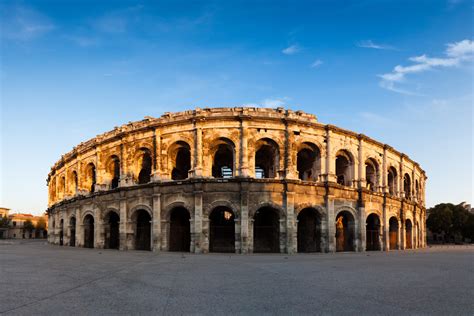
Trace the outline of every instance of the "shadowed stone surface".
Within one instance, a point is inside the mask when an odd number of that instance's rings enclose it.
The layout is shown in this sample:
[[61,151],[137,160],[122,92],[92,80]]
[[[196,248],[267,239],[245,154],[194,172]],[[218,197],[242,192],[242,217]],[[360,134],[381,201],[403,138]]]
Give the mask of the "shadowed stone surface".
[[474,288],[474,247],[457,247],[433,248],[411,251],[293,255],[232,255],[220,254],[202,255],[137,251],[127,252],[54,246],[41,242],[0,241],[0,255],[1,277],[0,313],[23,315],[32,313],[44,315],[111,314],[220,314],[357,314],[449,314],[466,315],[474,309],[472,295]]

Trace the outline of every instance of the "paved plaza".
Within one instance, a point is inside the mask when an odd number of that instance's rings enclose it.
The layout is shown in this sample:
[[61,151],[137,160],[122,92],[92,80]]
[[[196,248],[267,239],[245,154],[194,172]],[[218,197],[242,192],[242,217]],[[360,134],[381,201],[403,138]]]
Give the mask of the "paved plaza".
[[414,251],[285,255],[237,255],[215,254],[199,255],[175,253],[155,253],[140,251],[122,252],[111,250],[85,249],[47,245],[44,241],[21,242],[0,240],[1,285],[0,313],[20,315],[148,314],[172,315],[181,314],[250,314],[254,315],[277,314],[344,314],[348,315],[387,314],[406,314],[471,315],[474,310],[474,248],[466,246],[423,249]]

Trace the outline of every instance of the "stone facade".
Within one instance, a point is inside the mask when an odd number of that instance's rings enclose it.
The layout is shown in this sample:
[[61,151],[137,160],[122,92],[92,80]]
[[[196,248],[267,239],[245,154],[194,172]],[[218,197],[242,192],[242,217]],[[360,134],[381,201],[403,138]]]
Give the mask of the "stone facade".
[[389,146],[362,135],[330,125],[320,124],[314,115],[285,109],[249,108],[200,108],[178,113],[167,113],[159,118],[149,118],[124,125],[80,144],[62,157],[52,168],[47,180],[49,189],[49,243],[98,248],[141,249],[157,251],[188,251],[196,253],[219,252],[251,253],[256,252],[279,252],[283,253],[382,250],[425,247],[425,173],[416,162]]

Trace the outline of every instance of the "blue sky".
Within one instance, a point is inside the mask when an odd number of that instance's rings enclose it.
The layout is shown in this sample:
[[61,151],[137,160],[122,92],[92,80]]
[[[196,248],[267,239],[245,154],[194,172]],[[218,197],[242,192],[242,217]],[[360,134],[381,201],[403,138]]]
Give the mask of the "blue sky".
[[0,5],[1,62],[0,66],[1,124],[0,205],[17,211],[39,213],[47,208],[46,176],[54,162],[79,143],[129,121],[139,120],[146,116],[160,116],[163,112],[184,110],[198,107],[256,105],[271,107],[282,106],[315,114],[320,121],[362,133],[393,146],[420,163],[428,174],[427,207],[442,202],[472,202],[473,168],[473,2],[460,0],[442,1],[236,1],[187,2],[173,1],[4,1]]

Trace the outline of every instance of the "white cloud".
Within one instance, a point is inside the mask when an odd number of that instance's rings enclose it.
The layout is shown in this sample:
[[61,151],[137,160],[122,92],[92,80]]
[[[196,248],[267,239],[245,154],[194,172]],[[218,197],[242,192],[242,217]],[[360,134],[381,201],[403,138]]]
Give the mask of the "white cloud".
[[322,65],[323,63],[323,61],[319,59],[315,60],[311,65],[311,68],[316,68]]
[[357,46],[363,48],[367,48],[383,50],[393,50],[396,49],[392,46],[387,45],[383,44],[377,44],[375,43],[371,40],[365,40],[363,41],[359,41],[357,44]]
[[55,28],[54,24],[45,16],[38,12],[30,8],[22,6],[17,6],[13,7],[2,7],[3,13],[0,15],[1,19],[1,29],[0,33],[1,37],[12,40],[27,41],[37,38],[51,31]]
[[396,92],[404,94],[416,95],[418,94],[398,87],[397,88],[396,83],[403,83],[407,75],[419,73],[434,69],[435,68],[445,68],[459,66],[463,61],[472,59],[474,52],[474,42],[468,39],[461,41],[447,44],[448,47],[445,52],[447,57],[433,58],[429,57],[425,54],[409,58],[414,64],[407,66],[397,65],[391,72],[380,75],[377,75],[381,78],[380,87]]
[[296,45],[292,45],[282,50],[282,53],[288,55],[292,55],[298,53],[301,49],[298,45],[294,44]]
[[258,103],[248,103],[241,105],[244,107],[258,107],[273,108],[284,107],[290,99],[291,98],[285,97],[279,97],[275,98],[267,98]]

